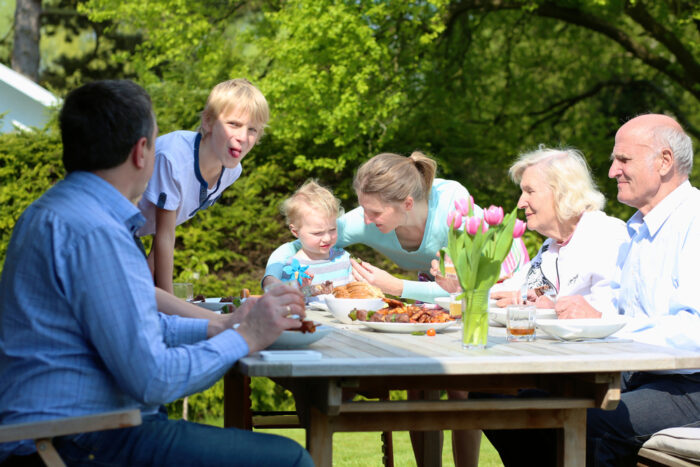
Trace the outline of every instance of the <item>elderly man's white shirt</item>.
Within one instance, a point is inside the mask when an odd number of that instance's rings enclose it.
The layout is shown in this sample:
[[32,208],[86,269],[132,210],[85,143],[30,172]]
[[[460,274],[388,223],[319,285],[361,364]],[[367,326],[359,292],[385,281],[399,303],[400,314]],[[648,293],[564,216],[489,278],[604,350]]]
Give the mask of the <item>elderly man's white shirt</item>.
[[689,350],[700,351],[700,190],[693,187],[686,181],[665,198],[644,217],[639,211],[628,221],[627,226],[631,241],[621,250],[619,286],[619,312],[632,319],[623,332],[638,341]]
[[[557,287],[559,296],[582,295],[590,305],[605,315],[617,314],[616,290],[611,288],[611,282],[615,279],[617,261],[620,247],[628,241],[625,223],[619,219],[607,215],[601,211],[590,211],[582,214],[571,239],[566,245],[559,245],[552,237],[546,240],[530,264],[535,265],[540,262],[543,275],[549,282]],[[502,284],[498,284],[493,290],[518,290],[527,279],[528,267],[521,272]]]

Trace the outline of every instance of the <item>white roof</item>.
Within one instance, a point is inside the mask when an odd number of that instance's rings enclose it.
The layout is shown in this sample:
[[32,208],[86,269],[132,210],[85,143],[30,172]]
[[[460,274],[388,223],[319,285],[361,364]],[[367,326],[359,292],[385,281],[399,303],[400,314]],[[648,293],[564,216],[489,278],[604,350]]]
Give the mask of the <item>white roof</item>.
[[21,74],[4,65],[0,64],[0,81],[6,83],[32,99],[42,104],[47,107],[57,104],[59,100],[56,96],[47,90]]

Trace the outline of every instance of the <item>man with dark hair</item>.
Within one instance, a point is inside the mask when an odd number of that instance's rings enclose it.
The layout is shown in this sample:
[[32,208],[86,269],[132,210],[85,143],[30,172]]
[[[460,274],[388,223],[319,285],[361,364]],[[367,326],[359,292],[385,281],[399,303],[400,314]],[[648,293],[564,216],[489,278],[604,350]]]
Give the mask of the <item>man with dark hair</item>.
[[113,168],[122,163],[133,146],[141,137],[146,136],[150,148],[155,125],[155,117],[152,111],[150,98],[143,88],[130,81],[101,81],[84,85],[79,91],[72,93],[70,103],[62,108],[59,116],[63,145],[63,164],[68,173],[78,170],[91,171]]
[[[155,289],[145,257],[134,241],[134,233],[144,221],[135,204],[145,189],[153,168],[157,128],[147,92],[130,81],[97,81],[70,92],[59,115],[67,176],[28,207],[15,226],[0,280],[0,424],[11,424],[93,414],[137,407],[142,410],[142,426],[54,438],[55,447],[68,465],[92,462],[104,465],[313,465],[309,455],[302,447],[287,438],[168,419],[161,405],[204,389],[216,382],[239,358],[270,345],[284,329],[299,328],[300,320],[287,317],[292,314],[304,315],[304,300],[300,293],[288,285],[277,286],[257,301],[221,319],[195,319],[159,313],[157,308],[184,309],[194,306]],[[0,463],[24,466],[36,460],[34,444],[28,441],[0,444]]]

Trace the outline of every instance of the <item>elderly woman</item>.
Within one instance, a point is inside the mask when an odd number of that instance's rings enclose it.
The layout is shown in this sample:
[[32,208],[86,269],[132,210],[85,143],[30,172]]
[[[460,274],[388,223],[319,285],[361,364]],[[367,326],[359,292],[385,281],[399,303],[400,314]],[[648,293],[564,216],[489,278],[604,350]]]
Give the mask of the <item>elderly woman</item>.
[[[517,207],[523,209],[527,220],[527,227],[547,237],[530,266],[495,288],[491,298],[499,299],[499,306],[505,306],[520,294],[519,290],[526,284],[529,300],[535,301],[538,307],[554,307],[560,318],[582,317],[584,310],[597,309],[597,315],[617,313],[613,291],[608,285],[615,271],[619,248],[629,239],[624,222],[602,212],[604,197],[596,188],[582,154],[576,149],[551,149],[541,146],[537,150],[520,155],[509,171],[511,178],[519,184],[522,192]],[[544,289],[554,290],[558,298],[555,304],[545,295],[539,292]]]

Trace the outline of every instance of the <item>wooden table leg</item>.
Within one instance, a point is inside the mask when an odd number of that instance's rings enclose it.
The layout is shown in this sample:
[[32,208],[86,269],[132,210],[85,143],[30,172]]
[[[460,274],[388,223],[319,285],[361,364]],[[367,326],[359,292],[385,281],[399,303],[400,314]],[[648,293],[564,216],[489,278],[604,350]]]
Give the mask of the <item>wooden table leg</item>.
[[250,395],[250,378],[230,369],[224,376],[224,427],[233,427],[250,430],[252,429],[252,421]]
[[[441,467],[442,463],[442,431],[423,431],[423,467]],[[440,400],[440,391],[436,390],[428,390],[424,392],[425,396],[425,400]]]
[[328,416],[315,407],[311,406],[309,412],[309,423],[306,432],[306,447],[310,454],[316,467],[332,467],[332,445],[333,429]]
[[566,410],[564,417],[563,435],[560,440],[559,453],[559,465],[566,467],[585,467],[586,463],[586,409],[577,409],[575,410]]

